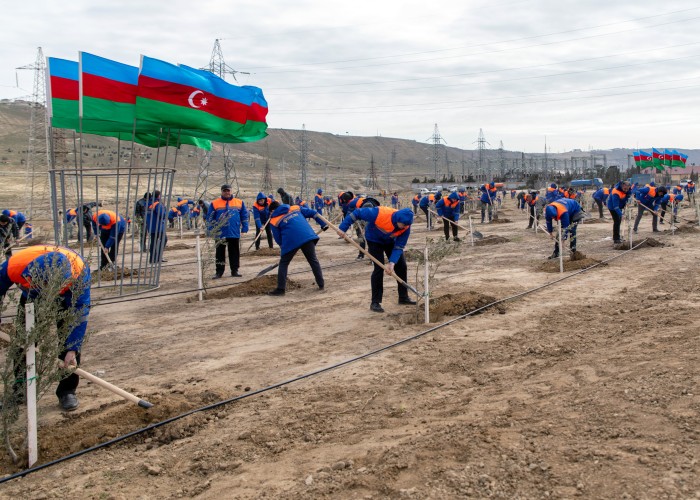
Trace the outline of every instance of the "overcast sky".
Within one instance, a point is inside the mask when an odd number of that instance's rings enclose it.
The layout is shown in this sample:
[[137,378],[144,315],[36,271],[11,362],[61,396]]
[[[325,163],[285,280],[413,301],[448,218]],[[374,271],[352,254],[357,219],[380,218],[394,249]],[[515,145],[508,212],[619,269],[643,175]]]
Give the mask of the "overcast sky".
[[350,135],[396,137],[425,142],[431,137],[436,123],[447,145],[473,149],[481,127],[492,149],[502,143],[507,150],[544,151],[545,136],[552,152],[591,148],[636,147],[700,148],[697,123],[700,118],[700,5],[697,0],[549,0],[338,1],[326,0],[266,1],[144,1],[122,0],[117,2],[32,0],[5,5],[0,40],[0,98],[15,98],[32,93],[32,71],[15,71],[16,67],[34,63],[39,45],[45,55],[75,60],[80,50],[138,66],[140,54],[197,67],[208,65],[215,39],[220,39],[226,62],[238,71],[238,83],[261,86],[269,104],[269,127],[300,129]]

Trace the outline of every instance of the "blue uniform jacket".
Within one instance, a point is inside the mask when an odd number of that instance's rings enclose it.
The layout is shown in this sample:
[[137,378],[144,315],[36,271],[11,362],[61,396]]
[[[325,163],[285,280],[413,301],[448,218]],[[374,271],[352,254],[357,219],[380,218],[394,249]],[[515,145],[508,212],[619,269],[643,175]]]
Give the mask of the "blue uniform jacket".
[[609,195],[610,194],[605,194],[604,189],[605,188],[601,188],[594,192],[592,196],[594,200],[597,200],[604,204],[605,204]]
[[270,216],[269,205],[267,204],[261,207],[257,202],[260,200],[265,200],[268,198],[261,192],[259,192],[256,198],[256,203],[253,204],[252,209],[255,224],[257,229],[261,229],[263,225],[267,222]]
[[306,207],[294,206],[283,204],[276,208],[271,215],[270,225],[273,237],[276,242],[279,246],[281,255],[284,255],[291,251],[298,249],[304,244],[310,241],[317,241],[319,238],[306,220],[312,217],[323,228],[326,224],[318,217],[318,213],[314,210]]
[[249,228],[248,222],[249,216],[245,204],[242,200],[233,197],[227,200],[220,198],[213,200],[210,204],[210,208],[207,217],[208,229],[212,232],[215,228],[219,230],[214,236],[218,238],[240,238],[241,232],[247,233]]
[[[449,196],[441,198],[435,205],[438,215],[449,218],[455,222],[459,221],[460,208],[460,204],[459,195],[456,193],[451,193]],[[452,202],[446,204],[446,199]]]
[[481,193],[480,200],[483,203],[491,204],[496,199],[497,195],[497,188],[487,188],[484,184],[480,188]]
[[[118,235],[123,235],[126,230],[126,221],[120,214],[117,222],[109,229],[99,228],[101,234],[102,231],[109,232],[109,238],[105,241],[104,246],[106,249],[110,249],[116,243]],[[93,231],[96,235],[98,232],[98,227],[93,220]],[[99,216],[97,221],[100,222]]]
[[324,205],[324,200],[321,189],[318,189],[316,194],[314,198],[314,207],[316,211],[321,212],[322,212]]
[[189,213],[190,209],[189,205],[190,205],[194,206],[195,204],[194,200],[188,199],[178,198],[177,202],[177,206],[180,212],[183,217],[187,215]]
[[[566,230],[564,236],[573,228],[569,228],[573,216],[581,212],[581,207],[577,201],[566,198],[556,199],[556,203],[564,206],[566,210],[561,216],[560,221],[562,229]],[[548,205],[545,209],[547,231],[551,233],[553,230],[553,226],[552,222],[555,218],[551,214],[550,207],[555,208],[551,205]]]
[[646,186],[637,190],[635,194],[636,197],[639,202],[649,208],[651,208],[654,206],[658,206],[658,201],[662,196],[658,194],[658,190],[656,196],[650,196],[650,187]]
[[[73,292],[69,289],[59,295],[64,309],[74,308],[81,316],[80,321],[73,327],[64,344],[66,350],[80,351],[86,331],[90,305],[90,287],[91,281],[89,268],[86,264],[81,277],[84,282],[82,286],[83,290],[76,300],[73,296]],[[26,278],[30,278],[33,268],[42,269],[60,266],[64,271],[66,280],[70,279],[72,275],[70,261],[66,256],[58,252],[48,252],[31,261],[21,274]],[[8,259],[0,265],[0,297],[4,297],[8,290],[14,283],[8,275]],[[25,298],[34,299],[40,295],[40,290],[33,288],[27,290],[22,286],[22,294]]]
[[[401,257],[410,234],[410,224],[407,230],[397,236],[390,233],[386,233],[378,228],[375,223],[378,215],[380,207],[369,207],[355,210],[346,216],[339,226],[339,229],[344,232],[348,230],[355,221],[360,220],[368,222],[365,229],[365,240],[381,244],[389,244],[393,242],[394,247],[389,259],[389,262],[396,264]],[[395,231],[401,231],[396,225],[397,214],[402,211],[396,211],[392,216],[391,220]]]
[[622,211],[625,207],[631,195],[631,190],[628,192],[626,197],[622,198],[614,191],[622,191],[620,182],[618,182],[610,193],[609,198],[608,196],[607,206],[610,211],[615,213],[621,217],[622,215]]
[[3,214],[14,219],[18,226],[23,225],[26,221],[26,217],[23,213],[19,212],[16,212],[14,216],[11,215],[11,211],[7,209],[6,209],[2,211],[2,215]]
[[165,222],[167,215],[167,210],[163,204],[159,199],[155,201],[151,200],[148,201],[145,223],[149,233],[157,233],[165,231]]

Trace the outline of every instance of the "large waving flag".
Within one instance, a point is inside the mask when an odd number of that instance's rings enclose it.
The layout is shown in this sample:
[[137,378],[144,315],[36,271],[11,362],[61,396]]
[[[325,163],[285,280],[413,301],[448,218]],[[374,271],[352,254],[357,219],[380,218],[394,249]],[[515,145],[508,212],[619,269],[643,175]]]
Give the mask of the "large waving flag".
[[80,106],[79,110],[83,131],[92,132],[118,132],[120,138],[130,141],[135,130],[134,141],[151,147],[165,146],[166,140],[170,145],[191,144],[206,150],[212,149],[210,141],[184,135],[161,133],[156,126],[146,130],[135,128],[135,108],[139,68],[90,54],[81,51],[79,62],[80,94]]
[[267,136],[266,116],[269,109],[260,88],[249,86],[239,87],[228,83],[209,72],[178,66],[142,55],[136,103],[136,116],[138,124],[142,122],[180,130],[184,133],[221,142],[251,142],[259,140]]
[[660,151],[653,147],[652,149],[653,165],[658,171],[663,171],[664,169],[663,162],[664,154]]
[[665,148],[664,150],[663,157],[663,165],[665,166],[672,167],[672,152],[669,150]]
[[47,57],[47,100],[50,125],[55,128],[78,129],[79,85],[79,73],[78,62],[57,58]]
[[676,150],[675,149],[671,152],[672,154],[672,166],[674,167],[678,167],[683,168],[686,166],[685,165],[681,159],[680,153]]
[[685,168],[688,157],[689,156],[682,153],[679,153],[681,162],[682,162],[682,168]]
[[639,151],[640,159],[640,166],[643,168],[651,167],[654,166],[653,162],[653,158],[651,154],[642,150]]
[[641,167],[641,158],[640,151],[634,149],[633,154],[635,165],[637,167]]

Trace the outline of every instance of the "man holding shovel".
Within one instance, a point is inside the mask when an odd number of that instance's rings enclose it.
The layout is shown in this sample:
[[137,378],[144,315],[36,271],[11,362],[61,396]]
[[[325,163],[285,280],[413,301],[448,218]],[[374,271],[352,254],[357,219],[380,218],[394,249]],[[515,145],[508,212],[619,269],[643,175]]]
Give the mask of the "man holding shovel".
[[455,242],[459,242],[461,240],[458,236],[458,227],[455,223],[459,220],[461,203],[458,193],[452,192],[447,196],[440,199],[435,205],[438,215],[442,217],[444,226],[444,232],[446,241],[449,241],[450,233],[450,226],[452,226],[452,234]]
[[315,277],[316,283],[320,290],[324,290],[324,280],[321,266],[316,255],[315,246],[319,238],[305,219],[314,218],[324,231],[329,227],[318,217],[318,213],[312,209],[295,205],[291,206],[274,201],[270,203],[271,214],[269,226],[271,226],[274,239],[280,247],[281,254],[278,269],[278,281],[276,289],[267,293],[272,296],[280,296],[285,294],[288,267],[295,254],[301,249],[309,264]]
[[[553,226],[553,220],[559,221],[562,229],[562,242],[570,236],[570,247],[572,254],[576,252],[576,232],[578,223],[584,218],[584,213],[581,207],[577,201],[566,198],[561,198],[547,205],[545,209],[546,227],[551,238],[555,238]],[[560,248],[558,238],[553,253],[550,259],[558,258],[560,254]]]
[[255,241],[255,246],[256,250],[260,249],[261,238],[259,234],[263,229],[265,232],[269,248],[273,248],[273,239],[271,229],[268,221],[270,217],[270,203],[273,201],[263,193],[259,192],[253,205],[253,215],[256,228]]
[[[381,206],[356,209],[347,215],[338,227],[338,235],[345,238],[344,233],[357,221],[367,221],[364,238],[367,242],[369,254],[384,265],[385,255],[390,259],[386,267],[387,274],[395,273],[404,283],[407,279],[407,267],[403,252],[410,234],[410,227],[413,221],[413,211],[408,208],[397,210],[388,207]],[[371,284],[372,294],[370,310],[376,312],[385,312],[381,305],[383,294],[383,273],[384,269],[375,263],[371,278]],[[398,284],[398,304],[414,305],[417,303],[409,297],[408,290],[405,286]]]
[[[81,345],[86,331],[90,304],[90,270],[80,255],[70,249],[56,246],[37,245],[18,251],[0,266],[0,302],[14,283],[22,290],[18,309],[20,322],[24,320],[23,308],[27,302],[42,298],[45,289],[51,287],[53,275],[62,277],[62,288],[58,295],[59,307],[61,311],[73,310],[74,318],[70,319],[70,324],[66,324],[67,319],[61,315],[57,319],[57,329],[60,337],[62,331],[68,330],[59,358],[63,361],[63,368],[79,365]],[[66,411],[75,410],[79,405],[75,392],[79,382],[79,375],[72,373],[60,381],[56,392],[61,408]],[[10,353],[14,359],[16,381],[12,391],[19,397],[23,392],[23,384],[25,369],[23,365],[23,352]]]
[[111,264],[116,262],[118,247],[126,231],[126,223],[123,217],[115,212],[108,210],[99,210],[98,213],[93,215],[93,228],[96,235],[99,233],[99,237],[103,251],[101,254],[100,268],[105,269]]

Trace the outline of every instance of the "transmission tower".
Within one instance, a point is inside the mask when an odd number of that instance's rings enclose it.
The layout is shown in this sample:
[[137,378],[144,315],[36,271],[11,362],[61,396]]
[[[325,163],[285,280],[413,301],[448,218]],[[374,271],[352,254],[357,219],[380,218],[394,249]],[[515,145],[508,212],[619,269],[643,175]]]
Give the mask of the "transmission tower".
[[492,181],[492,173],[489,171],[487,174],[484,169],[486,161],[486,145],[489,144],[485,139],[484,134],[482,129],[480,128],[479,136],[476,142],[478,146],[478,162],[479,178],[477,179],[479,182],[484,181]]
[[261,189],[263,193],[268,194],[272,192],[272,178],[271,171],[269,163],[269,157],[266,157],[263,173],[262,185]]
[[[46,100],[46,67],[42,49],[38,47],[35,63],[15,68],[19,70],[30,70],[34,71],[33,84],[33,91],[30,103],[31,108],[29,138],[26,165],[27,169],[26,176],[26,193],[28,197],[26,205],[29,219],[32,218],[35,194],[41,190],[42,202],[47,195],[48,171],[50,163],[49,128]],[[44,180],[38,183],[34,180],[39,174]],[[46,205],[41,202],[41,206]]]
[[433,161],[434,169],[435,182],[439,182],[438,174],[439,174],[438,168],[439,158],[440,158],[439,151],[439,147],[444,141],[446,145],[446,142],[440,135],[437,123],[436,125],[435,123],[433,135],[428,139],[432,141],[433,148],[432,161]]
[[[219,190],[212,187],[212,193],[209,193],[208,177],[221,181],[222,184],[231,184],[235,183],[235,192],[237,196],[240,189],[230,144],[224,143],[222,147],[221,159],[222,157],[221,167],[215,166],[211,161],[213,156],[212,152],[208,152],[200,159],[199,168],[199,173],[195,190],[195,196],[212,198],[219,195]],[[244,72],[236,71],[225,62],[219,39],[215,39],[215,43],[213,48],[208,66],[201,68],[214,74],[225,80],[228,74],[236,81],[236,74],[251,74]]]
[[502,177],[501,181],[505,181],[505,166],[504,153],[503,140],[499,141],[498,158],[499,163],[500,175]]
[[303,123],[301,135],[299,141],[300,174],[300,197],[304,200],[309,201],[308,171],[309,140],[305,126]]
[[375,163],[373,155],[371,155],[370,168],[368,177],[367,186],[368,190],[378,190],[379,188],[377,179],[377,175],[375,167]]

